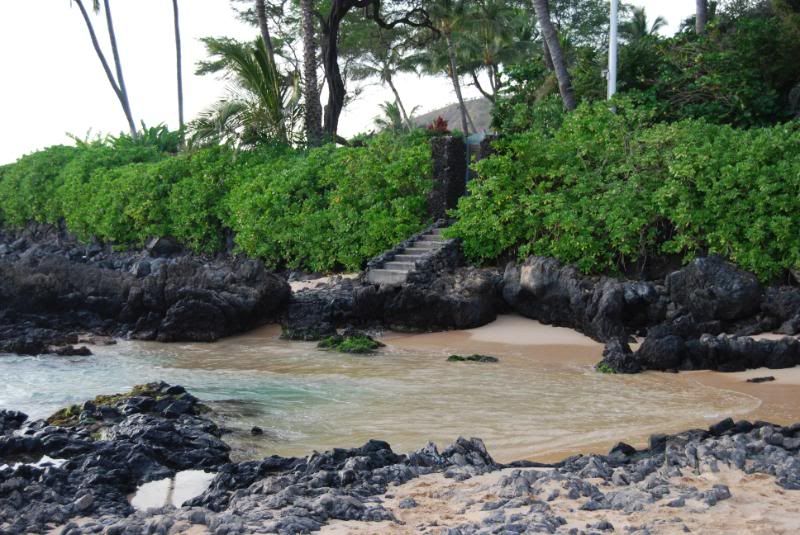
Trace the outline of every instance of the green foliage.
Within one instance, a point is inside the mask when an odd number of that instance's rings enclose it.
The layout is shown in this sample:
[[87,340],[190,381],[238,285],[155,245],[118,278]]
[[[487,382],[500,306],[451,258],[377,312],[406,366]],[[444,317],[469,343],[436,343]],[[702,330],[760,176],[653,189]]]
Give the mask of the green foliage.
[[262,143],[289,143],[297,140],[297,132],[301,110],[299,103],[299,76],[282,74],[262,39],[258,39],[253,43],[244,43],[226,38],[209,38],[202,39],[212,60],[199,63],[197,74],[225,73],[235,86],[227,97],[212,107],[190,124],[191,142],[197,146],[225,143],[247,146],[256,146]]
[[500,144],[498,154],[477,164],[480,177],[469,184],[470,195],[462,199],[453,214],[458,220],[449,233],[464,240],[465,252],[474,260],[491,260],[507,252],[551,256],[576,264],[587,273],[638,269],[649,259],[666,254],[679,254],[688,259],[707,252],[719,253],[767,280],[800,263],[800,234],[795,232],[800,206],[800,124],[795,122],[770,128],[743,130],[690,119],[673,124],[653,124],[653,113],[620,100],[616,115],[603,103],[582,106],[566,118],[562,128],[548,137],[534,131],[509,137]]
[[305,154],[291,152],[261,164],[243,168],[238,183],[228,196],[229,226],[235,231],[237,244],[249,255],[261,258],[273,266],[306,267],[315,270],[328,270],[338,268],[359,269],[365,260],[421,229],[426,217],[426,196],[431,186],[430,150],[425,135],[418,133],[403,137],[383,134],[369,140],[365,147],[335,149],[331,146],[314,149]]
[[[618,86],[620,93],[654,109],[656,120],[666,122],[701,118],[713,123],[747,127],[769,125],[789,120],[800,111],[800,11],[786,0],[726,2],[712,19],[704,36],[697,36],[692,27],[671,38],[664,38],[652,31],[660,22],[649,23],[643,10],[636,8],[627,12],[629,18],[622,23],[621,30],[624,41],[619,52]],[[509,80],[495,110],[495,125],[503,132],[518,132],[538,128],[541,117],[532,112],[546,96],[556,93],[557,85],[541,59],[536,58],[520,66],[506,69]],[[559,26],[576,95],[581,102],[605,100],[606,80],[601,74],[607,64],[607,49],[590,36],[593,31],[572,21],[568,27]],[[592,9],[580,15],[580,20],[591,19]]]
[[[172,236],[195,251],[210,253],[220,250],[224,244],[225,223],[228,214],[222,201],[232,186],[236,177],[237,163],[234,151],[224,147],[210,147],[176,158],[169,169],[172,173],[163,175],[163,180],[173,183],[166,201],[166,207],[170,220],[170,232]],[[269,157],[268,153],[262,152],[260,156]]]
[[61,170],[78,154],[78,148],[62,146],[54,146],[47,149],[22,157],[14,164],[5,166],[0,180],[0,220],[5,225],[12,227],[22,227],[29,221],[36,221],[54,223],[60,216],[56,192],[61,182]]
[[116,149],[126,149],[138,147],[149,147],[154,148],[159,152],[173,154],[177,153],[181,144],[181,131],[170,131],[165,125],[161,124],[155,127],[148,127],[142,121],[142,129],[135,138],[128,134],[121,134],[118,136],[108,136],[105,143]]
[[399,137],[385,134],[366,140],[365,146],[337,149],[332,145],[301,153],[279,144],[241,153],[219,145],[169,157],[152,145],[116,140],[80,144],[76,147],[55,147],[27,156],[0,170],[0,217],[5,225],[20,227],[31,221],[56,223],[63,219],[69,230],[85,240],[96,238],[122,247],[140,245],[153,236],[170,235],[197,252],[213,253],[223,249],[227,232],[234,231],[238,247],[248,255],[264,259],[270,266],[330,270],[340,268],[359,269],[366,260],[421,229],[427,221],[426,199],[432,185],[429,140],[424,132]]
[[[158,162],[166,156],[151,146],[143,146],[136,144],[123,144],[117,148],[98,142],[79,146],[78,151],[74,158],[67,163],[55,179],[56,195],[54,199],[53,217],[43,219],[48,222],[53,222],[63,217],[69,229],[83,239],[104,235],[110,223],[103,213],[108,209],[95,197],[104,196],[111,198],[118,194],[106,188],[105,176],[111,172],[113,180],[121,185],[125,178],[134,179],[135,170],[146,170],[145,165],[122,172],[117,170],[132,164],[140,164]],[[102,229],[95,227],[102,218],[106,228]],[[101,213],[94,213],[95,208],[101,209]],[[125,243],[125,239],[117,239],[120,243]]]

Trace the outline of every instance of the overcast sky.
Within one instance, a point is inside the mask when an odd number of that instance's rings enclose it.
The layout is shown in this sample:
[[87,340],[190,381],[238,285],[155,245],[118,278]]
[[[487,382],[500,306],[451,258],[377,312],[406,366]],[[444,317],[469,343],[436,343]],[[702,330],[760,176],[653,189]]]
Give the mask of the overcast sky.
[[[0,164],[13,161],[23,154],[54,144],[70,142],[67,132],[83,138],[87,133],[117,133],[126,129],[124,116],[95,55],[78,9],[67,0],[0,0],[0,70],[3,74],[0,84]],[[175,84],[175,64],[171,2],[167,0],[113,0],[111,4],[126,82],[135,119],[151,126],[165,121],[172,128],[178,126]],[[256,30],[238,21],[227,0],[181,0],[181,15],[185,79],[185,114],[190,119],[225,94],[225,82],[211,77],[194,77],[194,64],[205,57],[204,48],[198,39],[204,36],[227,36],[243,39],[255,38]],[[407,74],[396,82],[408,109],[418,105],[420,114],[454,102],[452,86],[443,78],[420,78]],[[392,99],[385,87],[367,87],[361,97],[346,109],[342,118],[341,133],[346,136],[370,129],[379,103]],[[650,17],[664,16],[669,24],[663,33],[674,34],[682,19],[692,14],[695,0],[637,0],[630,3],[645,6]],[[102,19],[95,18],[96,28],[103,43],[108,43]],[[465,89],[465,97],[478,97],[477,90]]]

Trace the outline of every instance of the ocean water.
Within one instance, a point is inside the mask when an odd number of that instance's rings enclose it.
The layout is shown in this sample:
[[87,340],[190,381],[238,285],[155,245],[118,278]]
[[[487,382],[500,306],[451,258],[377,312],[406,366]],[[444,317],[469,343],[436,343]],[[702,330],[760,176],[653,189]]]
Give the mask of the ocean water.
[[[406,344],[403,338],[387,340],[387,347],[376,356],[350,356],[318,350],[315,344],[281,341],[275,328],[269,328],[214,344],[163,344],[123,341],[116,345],[91,347],[95,354],[89,357],[36,357],[0,356],[0,408],[20,409],[34,418],[45,417],[62,407],[104,394],[126,391],[136,384],[159,380],[182,385],[215,408],[223,426],[232,431],[225,439],[234,445],[237,458],[271,455],[304,455],[313,450],[358,446],[373,437],[388,441],[399,452],[411,451],[433,441],[444,447],[459,436],[482,437],[497,460],[545,457],[626,439],[644,439],[649,433],[679,430],[752,410],[760,402],[749,395],[702,386],[681,376],[665,374],[624,376],[596,374],[587,364],[600,349],[575,345],[495,347],[499,364],[450,363],[445,360],[453,347]],[[248,430],[257,425],[265,430],[264,436],[252,437]]]

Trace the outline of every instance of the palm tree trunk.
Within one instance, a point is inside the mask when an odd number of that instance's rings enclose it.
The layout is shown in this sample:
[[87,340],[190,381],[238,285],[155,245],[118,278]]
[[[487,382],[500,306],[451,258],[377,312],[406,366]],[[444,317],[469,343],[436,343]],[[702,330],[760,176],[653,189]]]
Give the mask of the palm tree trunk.
[[704,34],[708,20],[708,4],[707,0],[696,0],[696,33],[699,35]]
[[473,80],[473,84],[486,99],[493,103],[495,102],[495,98],[494,93],[491,93],[485,90],[479,80],[478,75],[474,70],[470,70],[470,75]]
[[182,65],[182,55],[180,31],[179,16],[178,0],[172,0],[173,6],[176,53],[177,90],[178,102],[179,128],[181,133],[182,138],[185,124],[184,117],[184,99],[183,88]]
[[407,126],[410,131],[413,127],[412,124],[401,99],[399,93],[394,84],[391,74],[386,73],[385,78],[387,82],[394,95],[399,108],[402,114],[403,119]]
[[449,73],[452,81],[459,105],[463,132],[465,136],[469,136],[469,127],[468,122],[471,123],[471,118],[468,118],[468,114],[462,94],[460,84],[458,79],[454,48],[453,49],[452,39],[449,33],[446,33],[445,36],[449,62]]
[[125,83],[113,24],[112,13],[111,15],[109,0],[104,0],[104,4],[109,37],[112,50],[112,54],[115,64],[117,76],[117,82],[119,89],[122,103],[125,114],[128,121],[132,138],[137,138],[137,131],[131,110],[127,91]]
[[126,101],[102,50],[100,46],[92,23],[88,13],[83,4],[82,0],[74,0],[78,6],[87,28],[94,49],[100,61],[109,82],[122,107],[124,112],[133,136],[136,135],[135,125],[131,116],[129,107],[126,106]]
[[301,0],[301,7],[302,27],[304,46],[304,54],[303,58],[304,64],[305,106],[305,125],[307,142],[309,146],[318,146],[322,140],[322,112],[318,89],[317,68],[317,47],[314,32],[313,9],[312,0]]
[[265,0],[255,0],[255,9],[262,38],[267,48],[270,58],[270,60],[274,62],[274,50],[273,45],[269,31],[266,14]]
[[571,82],[571,78],[567,69],[563,53],[556,30],[550,18],[549,8],[547,0],[534,0],[534,7],[543,36],[552,61],[554,70],[559,83],[559,89],[565,108],[569,111],[574,110],[576,106],[576,100]]

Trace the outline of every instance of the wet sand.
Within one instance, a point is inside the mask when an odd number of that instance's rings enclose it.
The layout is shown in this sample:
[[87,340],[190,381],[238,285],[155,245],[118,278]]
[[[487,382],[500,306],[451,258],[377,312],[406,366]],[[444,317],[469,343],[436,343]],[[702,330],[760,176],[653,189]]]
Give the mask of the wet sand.
[[[415,335],[390,334],[386,338],[391,344],[416,349],[446,348],[455,353],[485,353],[498,356],[523,354],[534,364],[562,366],[569,365],[592,366],[601,360],[603,345],[571,329],[550,326],[518,316],[501,316],[495,323],[473,330]],[[735,419],[764,420],[784,425],[800,422],[800,367],[791,369],[779,370],[761,369],[738,373],[723,373],[707,371],[679,373],[675,375],[649,371],[642,375],[682,381],[691,388],[708,389],[709,395],[716,391],[730,391],[750,397],[755,402],[748,407],[731,413],[719,413],[717,420],[729,416]],[[578,441],[565,448],[558,448],[543,452],[530,452],[524,458],[544,462],[555,462],[573,454],[604,453],[617,442],[623,440],[637,447],[645,447],[651,430],[609,440],[595,441]],[[658,432],[677,433],[692,426],[705,427],[710,423],[709,418],[687,418],[682,424],[667,424]],[[774,376],[777,381],[764,383],[747,383],[748,378]],[[765,339],[779,339],[779,335],[761,335]],[[660,420],[663,415],[653,414],[654,420]]]

